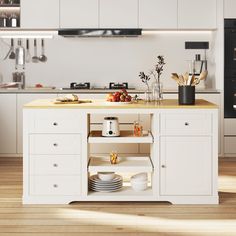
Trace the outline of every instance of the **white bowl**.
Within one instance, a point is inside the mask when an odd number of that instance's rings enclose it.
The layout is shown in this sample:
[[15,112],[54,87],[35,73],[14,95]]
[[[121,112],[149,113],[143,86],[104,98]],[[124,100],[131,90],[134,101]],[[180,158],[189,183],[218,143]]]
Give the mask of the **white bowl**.
[[98,178],[103,181],[109,181],[113,180],[115,176],[115,172],[98,172],[97,175],[98,173]]
[[134,175],[131,177],[131,181],[145,181],[149,178],[148,177],[147,173],[143,172],[144,173],[141,173]]
[[147,189],[148,185],[148,181],[131,181],[131,185],[134,191],[143,191]]

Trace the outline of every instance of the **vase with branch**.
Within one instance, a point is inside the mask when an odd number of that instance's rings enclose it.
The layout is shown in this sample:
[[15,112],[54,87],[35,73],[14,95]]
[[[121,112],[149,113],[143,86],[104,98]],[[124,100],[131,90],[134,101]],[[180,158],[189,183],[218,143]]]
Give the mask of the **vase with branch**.
[[146,102],[150,102],[151,100],[151,96],[150,96],[151,94],[150,89],[149,82],[151,78],[150,75],[145,74],[144,72],[140,72],[139,76],[141,80],[146,86],[146,90],[144,96],[145,94],[145,100]]
[[154,79],[154,81],[152,85],[152,100],[154,101],[158,101],[163,100],[163,85],[161,81],[161,77],[163,70],[165,64],[166,64],[164,60],[164,56],[158,56],[157,58],[158,60],[156,65],[155,66],[154,70],[151,71],[150,74]]

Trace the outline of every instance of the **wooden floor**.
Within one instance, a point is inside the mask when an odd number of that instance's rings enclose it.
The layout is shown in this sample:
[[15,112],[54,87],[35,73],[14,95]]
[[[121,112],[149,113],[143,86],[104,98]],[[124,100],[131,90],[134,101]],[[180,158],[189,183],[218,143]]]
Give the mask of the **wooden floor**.
[[236,159],[221,160],[219,174],[220,205],[173,205],[166,203],[78,203],[70,205],[52,205],[46,206],[36,205],[24,206],[21,204],[22,186],[22,160],[19,158],[0,158],[0,236],[26,236],[30,235],[35,236],[81,236],[85,235],[98,236],[106,236],[110,235],[114,236],[125,235],[131,236],[140,235],[166,235],[189,236],[198,235],[202,236],[215,235],[236,236]]

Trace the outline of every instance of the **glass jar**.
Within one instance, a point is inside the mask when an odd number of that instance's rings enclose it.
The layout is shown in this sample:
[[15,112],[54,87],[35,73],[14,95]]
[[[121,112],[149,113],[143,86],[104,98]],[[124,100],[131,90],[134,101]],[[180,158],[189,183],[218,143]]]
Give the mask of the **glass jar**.
[[163,100],[163,86],[162,82],[158,81],[160,80],[155,80],[155,82],[153,82],[152,87],[152,101],[159,101]]
[[143,127],[141,123],[139,122],[141,121],[136,121],[134,122],[133,131],[133,135],[136,137],[142,137],[143,135]]
[[149,89],[147,89],[144,93],[144,100],[146,103],[151,102],[151,93]]

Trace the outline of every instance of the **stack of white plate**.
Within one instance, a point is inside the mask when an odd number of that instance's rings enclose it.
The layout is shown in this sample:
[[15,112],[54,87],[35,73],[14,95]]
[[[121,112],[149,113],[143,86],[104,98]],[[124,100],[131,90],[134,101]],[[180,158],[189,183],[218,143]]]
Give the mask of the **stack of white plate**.
[[100,192],[112,192],[117,191],[121,189],[123,185],[123,180],[122,176],[118,175],[115,175],[113,179],[108,181],[106,181],[99,179],[98,175],[91,175],[89,179],[89,189],[93,191]]

